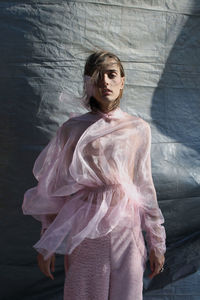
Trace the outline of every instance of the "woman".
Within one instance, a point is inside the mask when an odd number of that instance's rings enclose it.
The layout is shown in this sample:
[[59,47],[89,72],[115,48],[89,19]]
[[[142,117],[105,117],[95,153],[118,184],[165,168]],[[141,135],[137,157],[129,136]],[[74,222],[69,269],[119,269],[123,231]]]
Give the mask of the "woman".
[[55,258],[54,253],[64,254],[66,274],[64,289],[64,299],[81,300],[95,299],[104,300],[125,300],[142,299],[142,290],[143,274],[147,255],[142,230],[146,231],[146,237],[150,255],[151,279],[163,269],[165,248],[165,231],[162,224],[164,220],[158,205],[151,172],[150,151],[151,140],[150,127],[145,121],[138,117],[127,114],[119,108],[120,99],[123,91],[125,77],[123,67],[118,57],[111,53],[103,51],[98,51],[89,56],[86,62],[84,74],[85,101],[90,111],[83,115],[71,118],[59,128],[56,135],[46,148],[41,153],[35,163],[33,172],[38,181],[38,186],[25,192],[23,207],[24,214],[31,214],[42,223],[42,237],[34,246],[38,253],[38,263],[41,270],[45,275],[53,279],[54,264]]

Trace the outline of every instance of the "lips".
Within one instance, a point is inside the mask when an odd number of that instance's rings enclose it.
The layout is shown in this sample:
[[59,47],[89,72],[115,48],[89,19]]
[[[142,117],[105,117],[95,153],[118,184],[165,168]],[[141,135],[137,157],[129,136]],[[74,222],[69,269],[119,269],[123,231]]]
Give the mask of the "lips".
[[102,92],[103,95],[108,95],[112,93],[112,91],[108,89],[103,89]]

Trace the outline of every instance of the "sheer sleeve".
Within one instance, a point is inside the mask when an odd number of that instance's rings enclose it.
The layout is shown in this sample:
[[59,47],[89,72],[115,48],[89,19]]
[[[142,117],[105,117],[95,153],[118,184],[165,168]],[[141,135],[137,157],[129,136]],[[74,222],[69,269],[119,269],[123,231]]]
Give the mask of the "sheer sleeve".
[[141,218],[142,228],[146,233],[146,238],[149,251],[154,250],[156,254],[164,254],[166,250],[165,241],[166,236],[164,227],[161,225],[164,223],[164,219],[160,209],[158,205],[156,193],[152,177],[151,166],[151,157],[150,153],[151,149],[151,132],[149,124],[145,122],[143,123],[140,139],[140,146],[138,151],[136,167],[135,174],[135,178],[136,184],[142,200],[141,213]]
[[37,186],[34,187],[26,191],[22,207],[23,213],[26,215],[32,215],[36,219],[41,222],[42,227],[41,234],[45,231],[55,218],[60,209],[64,203],[64,197],[55,195],[52,193],[52,189],[55,184],[55,175],[58,171],[59,166],[58,164],[61,154],[63,146],[63,125],[58,130],[56,134],[49,143],[43,150],[38,157],[35,162],[33,169],[33,173],[38,182]]

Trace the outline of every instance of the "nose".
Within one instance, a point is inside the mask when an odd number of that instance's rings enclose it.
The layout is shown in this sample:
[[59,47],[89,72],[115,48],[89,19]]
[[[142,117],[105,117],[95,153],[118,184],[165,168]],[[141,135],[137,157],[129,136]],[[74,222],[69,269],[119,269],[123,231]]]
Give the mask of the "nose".
[[105,73],[102,75],[101,82],[103,86],[107,86],[109,83],[109,79],[108,74]]

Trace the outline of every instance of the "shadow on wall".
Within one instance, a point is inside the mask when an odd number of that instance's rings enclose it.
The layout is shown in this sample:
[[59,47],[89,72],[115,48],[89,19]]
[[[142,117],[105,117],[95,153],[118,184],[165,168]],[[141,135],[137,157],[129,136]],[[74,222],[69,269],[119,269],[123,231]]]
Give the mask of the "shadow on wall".
[[[199,200],[200,188],[199,184],[200,180],[199,170],[200,164],[200,138],[200,63],[199,59],[200,55],[200,24],[197,0],[194,3],[193,10],[189,16],[185,14],[182,16],[184,24],[172,48],[168,57],[161,77],[152,99],[151,115],[152,119],[152,128],[156,128],[158,143],[153,144],[155,156],[160,158],[153,162],[153,167],[156,184],[162,192],[160,206],[164,214],[166,231],[167,231],[168,249],[166,257],[166,265],[165,272],[153,280],[148,287],[149,290],[163,286],[171,282],[179,279],[196,271],[200,265],[199,220],[200,211]],[[170,40],[170,30],[173,30],[174,18],[173,14],[167,15],[166,42],[166,46],[172,44]]]
[[[170,199],[186,197],[198,197],[200,192],[199,181],[199,173],[200,161],[199,157],[200,149],[200,141],[199,137],[200,133],[200,65],[199,61],[200,53],[200,23],[198,13],[194,4],[194,10],[190,16],[183,14],[181,22],[184,24],[174,44],[166,61],[164,70],[153,96],[152,102],[151,113],[153,124],[156,128],[165,137],[158,140],[163,159],[162,172],[168,184],[164,188],[164,182],[161,183],[164,199]],[[167,18],[166,39],[166,51],[168,54],[167,47],[173,43],[170,39],[174,36],[169,34],[176,22],[174,14],[168,14]],[[158,179],[160,174],[156,174]]]
[[[198,15],[193,15],[188,18],[172,48],[166,62],[164,70],[154,94],[152,102],[152,107],[151,111],[152,117],[157,127],[163,134],[168,136],[178,143],[181,143],[199,152],[200,148],[198,148],[200,128],[199,126],[200,116],[200,102],[199,98],[200,92],[200,63],[199,59],[200,55],[200,23]],[[174,18],[170,14],[168,17],[168,21],[170,24],[170,18]]]

